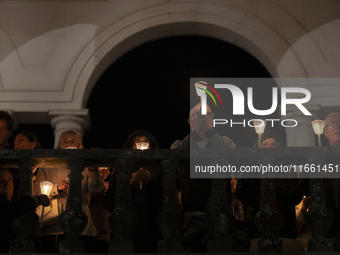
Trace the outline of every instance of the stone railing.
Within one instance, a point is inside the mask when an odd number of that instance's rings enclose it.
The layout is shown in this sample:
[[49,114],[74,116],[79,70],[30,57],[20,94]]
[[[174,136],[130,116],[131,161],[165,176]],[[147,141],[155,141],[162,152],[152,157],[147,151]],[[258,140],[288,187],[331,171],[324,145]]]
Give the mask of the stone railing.
[[[190,152],[175,150],[147,150],[143,151],[135,150],[0,150],[0,168],[19,168],[21,173],[19,195],[32,194],[34,173],[38,167],[48,168],[61,167],[67,167],[70,171],[70,181],[66,211],[60,216],[60,222],[67,239],[60,248],[61,253],[77,253],[82,252],[83,247],[77,238],[86,226],[85,216],[78,201],[81,201],[81,173],[85,166],[114,166],[118,180],[117,191],[119,195],[115,205],[115,209],[108,220],[114,237],[110,245],[110,253],[133,253],[130,237],[134,227],[131,223],[131,196],[129,182],[133,166],[135,161],[155,164],[159,164],[163,174],[163,206],[159,218],[159,229],[165,239],[158,244],[158,252],[181,253],[180,231],[182,226],[182,216],[178,209],[176,184],[177,172],[180,166],[188,167],[190,163]],[[191,157],[221,157],[229,163],[236,166],[245,165],[255,165],[272,163],[285,165],[316,164],[340,164],[340,147],[310,147],[300,148],[250,149],[251,148],[231,149],[224,151],[205,150],[191,151]],[[207,226],[213,235],[213,239],[209,241],[208,252],[231,252],[231,245],[226,239],[226,235],[231,228],[232,218],[230,211],[230,206],[227,199],[223,199],[226,195],[223,190],[221,180],[215,179],[212,183],[212,205],[207,212]],[[323,184],[321,175],[316,179],[311,179],[311,205],[306,220],[313,234],[313,238],[309,242],[309,252],[333,252],[333,242],[325,237],[331,218],[325,204]],[[282,251],[282,242],[274,237],[280,227],[277,219],[272,215],[277,215],[275,205],[275,191],[272,179],[263,179],[261,187],[262,196],[260,217],[257,218],[257,225],[263,234],[263,238],[259,240],[259,252]],[[38,216],[32,211],[13,222],[12,226],[18,238],[11,243],[11,253],[31,253],[35,251],[33,240],[33,234],[38,225]],[[74,217],[84,220],[74,221]]]

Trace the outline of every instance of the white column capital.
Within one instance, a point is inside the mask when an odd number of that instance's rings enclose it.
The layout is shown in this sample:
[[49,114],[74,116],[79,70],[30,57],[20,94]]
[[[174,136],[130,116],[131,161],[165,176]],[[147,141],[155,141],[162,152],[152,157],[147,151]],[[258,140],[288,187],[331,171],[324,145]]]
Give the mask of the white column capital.
[[84,128],[84,130],[86,130],[90,129],[90,117],[89,110],[87,109],[82,109],[78,110],[49,110],[48,113],[49,117],[50,115],[50,119],[53,127],[54,124],[52,123],[55,123],[63,119],[66,120],[68,117],[70,120],[79,121],[85,125]]

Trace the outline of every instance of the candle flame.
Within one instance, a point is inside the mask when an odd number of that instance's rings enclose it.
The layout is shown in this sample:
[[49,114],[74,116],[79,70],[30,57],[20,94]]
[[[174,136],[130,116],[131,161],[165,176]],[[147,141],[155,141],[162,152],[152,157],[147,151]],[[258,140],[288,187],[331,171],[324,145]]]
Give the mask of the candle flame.
[[49,196],[51,192],[53,185],[51,182],[45,181],[43,182],[41,182],[40,185],[41,193],[46,195]]
[[149,143],[147,142],[140,142],[136,143],[136,145],[137,149],[141,149],[142,150],[150,148],[149,147]]

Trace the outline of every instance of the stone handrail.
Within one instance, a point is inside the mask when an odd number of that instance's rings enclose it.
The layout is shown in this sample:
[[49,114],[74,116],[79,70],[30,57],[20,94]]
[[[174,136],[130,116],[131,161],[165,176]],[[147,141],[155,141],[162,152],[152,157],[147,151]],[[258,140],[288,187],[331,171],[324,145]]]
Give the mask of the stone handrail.
[[[176,159],[182,164],[188,164],[190,157],[190,151],[161,149],[157,150],[146,150],[142,151],[138,150],[108,149],[61,150],[55,149],[27,150],[11,150],[5,149],[0,151],[0,168],[12,168],[18,167],[18,161],[24,158],[33,159],[37,161],[39,167],[66,167],[66,158],[75,158],[84,160],[87,166],[114,165],[115,160],[120,159],[136,159],[150,161],[161,161],[165,159]],[[325,163],[340,163],[340,147],[329,147],[302,147],[280,148],[235,148],[216,151],[212,149],[207,149],[202,152],[198,150],[191,152],[191,157],[204,157],[208,158],[213,157],[227,157],[230,164],[238,165],[243,164],[251,164],[256,165],[259,158],[266,157],[272,157],[276,159],[276,163],[281,164],[302,164],[307,163],[307,158],[316,156],[325,158]]]
[[[267,162],[275,161],[275,164],[293,164],[295,165],[311,163],[334,164],[340,164],[340,147],[295,147],[293,148],[274,148],[276,149],[241,148],[221,150],[216,151],[211,149],[186,151],[176,150],[147,150],[143,151],[137,150],[99,150],[95,149],[87,150],[57,150],[53,149],[37,150],[0,150],[0,168],[19,168],[21,172],[20,176],[21,180],[20,194],[26,193],[31,194],[32,184],[35,170],[39,167],[47,168],[64,167],[74,168],[74,182],[75,188],[82,178],[76,178],[82,170],[75,165],[95,167],[104,166],[116,166],[117,162],[123,162],[120,160],[129,160],[156,164],[163,165],[164,171],[169,172],[165,169],[169,164],[163,163],[169,160],[175,160],[179,165],[188,167],[190,163],[190,156],[193,158],[210,158],[214,157],[227,158],[228,163],[236,166],[243,165],[258,165],[262,158]],[[168,222],[172,223],[171,216],[174,220],[181,221],[176,212],[177,208],[170,208],[176,206],[175,202],[162,204],[168,208],[163,208],[162,213],[163,221],[162,230],[164,233],[177,233],[177,230],[170,230],[174,226],[169,226],[169,232],[164,224]],[[325,249],[318,240],[326,240],[324,236],[326,229],[320,234],[317,230],[311,232],[316,235],[322,235],[319,239],[313,236],[313,239],[310,251],[322,251],[327,252],[332,251],[332,242]],[[323,225],[323,221],[327,221],[320,216],[328,210],[323,206],[322,210],[313,209],[313,203],[310,210],[313,214],[307,217],[309,226],[315,223],[319,225]],[[324,190],[319,180],[312,184],[311,191],[312,201],[324,201]],[[214,200],[217,206],[213,206],[217,211],[209,211],[209,217],[216,215],[225,215],[230,218],[230,205],[224,205],[218,200]],[[165,181],[164,185],[165,197],[173,198],[175,193],[174,186],[174,180],[170,178],[171,180],[170,187]],[[215,224],[213,218],[208,221],[214,223],[209,226],[210,232],[215,233],[214,240],[222,240],[225,233],[220,230],[213,230]],[[27,241],[27,245],[20,248],[14,241],[13,252],[33,252],[32,244]],[[21,243],[25,240],[31,239],[32,225],[26,232],[22,230],[18,235]],[[273,185],[262,182],[263,187],[267,187],[265,192],[275,194]],[[280,248],[261,247],[261,242],[259,242],[259,250],[264,251],[275,251],[279,252]],[[212,245],[209,250],[221,253],[223,249],[223,245],[216,243],[216,249]],[[212,194],[218,194],[219,187],[221,183],[213,181]],[[25,218],[28,219],[33,216],[30,214],[24,216],[21,220],[16,222],[16,228],[20,229]],[[75,196],[80,198],[81,194],[76,190],[69,196]],[[275,208],[268,208],[268,206],[261,202],[261,206],[266,206],[266,211],[271,210],[275,211]],[[82,251],[73,250],[65,248],[65,252],[72,252],[77,253]],[[176,237],[171,234],[167,240],[176,241]],[[269,225],[262,228],[274,232]],[[124,251],[124,244],[119,252],[132,252],[129,250]],[[68,235],[70,240],[80,234],[73,237],[71,231]],[[268,236],[266,240],[274,240],[272,236]],[[179,248],[168,252],[180,252]],[[124,185],[119,187],[121,190],[129,186]],[[77,209],[69,207],[69,212]],[[68,217],[64,217],[64,221],[68,221]],[[111,228],[115,224],[112,219]],[[164,245],[161,252],[166,252],[164,249]],[[313,186],[318,185],[316,190]],[[227,247],[225,252],[230,251]],[[262,224],[269,224],[264,221]],[[228,230],[230,226],[224,228]],[[36,224],[36,218],[33,223]],[[126,193],[128,197],[130,193]],[[228,222],[232,222],[231,218]],[[168,171],[174,171],[174,169]]]

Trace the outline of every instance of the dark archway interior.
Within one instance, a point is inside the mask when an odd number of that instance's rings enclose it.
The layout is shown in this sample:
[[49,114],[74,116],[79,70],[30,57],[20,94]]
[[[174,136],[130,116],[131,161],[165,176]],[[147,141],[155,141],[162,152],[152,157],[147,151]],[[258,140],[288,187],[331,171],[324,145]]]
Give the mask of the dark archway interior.
[[[190,107],[189,87],[190,77],[271,77],[261,63],[245,51],[235,46],[220,40],[206,37],[194,36],[178,36],[156,40],[142,45],[132,50],[113,63],[100,78],[94,88],[87,103],[91,115],[92,127],[85,137],[84,142],[87,147],[110,148],[122,148],[124,143],[131,132],[138,129],[144,129],[153,134],[158,141],[161,148],[169,148],[175,140],[184,138],[189,133],[189,126],[187,120]],[[237,147],[245,147],[252,146],[256,140],[256,135],[253,128],[241,128],[226,129],[226,134],[235,141]],[[259,109],[268,109],[271,105],[271,87],[261,88],[255,92],[254,104]],[[284,128],[275,128],[275,132],[284,140]],[[271,117],[278,117],[277,113]]]
[[[97,82],[91,94],[87,104],[91,115],[91,130],[85,133],[84,142],[85,148],[122,148],[129,134],[135,130],[140,129],[147,130],[155,136],[161,148],[169,148],[175,140],[184,138],[189,132],[189,126],[187,121],[190,104],[189,90],[190,78],[199,77],[245,77],[254,78],[271,76],[259,61],[243,50],[233,45],[217,39],[198,36],[176,36],[157,40],[146,43],[128,52],[113,63],[103,74]],[[251,147],[255,142],[257,138],[253,128],[247,127],[225,128],[224,134],[234,141],[237,147]],[[42,144],[43,148],[53,148],[54,140],[53,130],[50,125],[25,125],[21,124],[10,140],[12,145],[16,133],[23,130],[31,131],[37,135]],[[254,106],[258,109],[268,109],[272,104],[270,87],[254,88]],[[285,141],[285,133],[283,128],[278,125],[271,130]],[[246,112],[241,118],[250,119],[255,117]],[[268,117],[278,118],[278,111]],[[242,89],[246,96],[246,88],[242,88]]]

